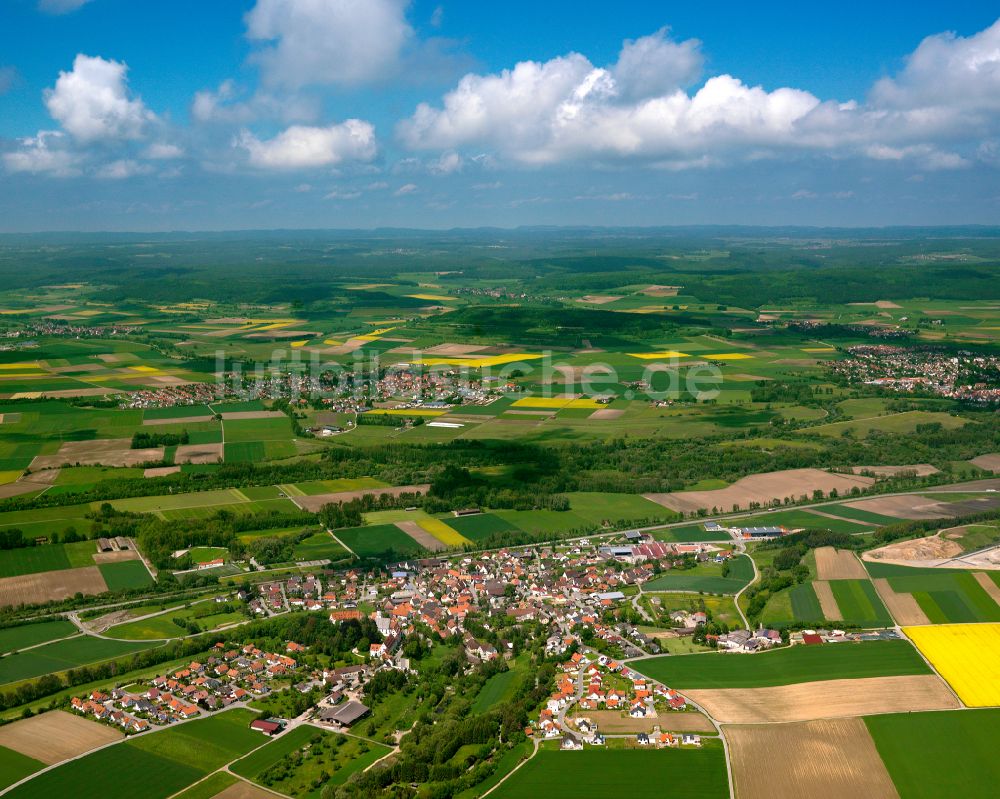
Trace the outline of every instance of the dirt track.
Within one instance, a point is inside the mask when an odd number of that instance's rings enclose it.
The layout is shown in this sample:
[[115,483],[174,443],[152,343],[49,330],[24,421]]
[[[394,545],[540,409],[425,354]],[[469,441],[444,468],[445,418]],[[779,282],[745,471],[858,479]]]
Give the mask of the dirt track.
[[851,550],[837,550],[832,547],[820,547],[815,550],[818,580],[854,579],[867,579],[868,576],[863,566]]
[[49,765],[77,756],[98,747],[121,739],[125,735],[114,728],[88,720],[65,711],[55,710],[0,727],[0,745],[19,752]]
[[745,509],[753,502],[759,502],[766,505],[774,499],[789,497],[811,496],[813,491],[818,489],[826,493],[835,488],[842,494],[849,493],[854,486],[865,487],[874,483],[874,478],[831,473],[818,469],[804,468],[753,475],[742,478],[726,488],[718,490],[644,494],[645,498],[677,511],[689,512],[716,507],[728,512],[735,506]]
[[732,762],[735,793],[738,799],[778,799],[863,797],[867,799],[898,799],[898,794],[863,720],[854,718],[778,725],[746,726],[725,726],[724,731]]
[[784,686],[744,689],[707,689],[689,690],[684,693],[719,722],[742,724],[799,721],[856,716],[878,713],[924,710],[957,709],[960,705],[945,683],[935,675],[918,675],[810,682]]

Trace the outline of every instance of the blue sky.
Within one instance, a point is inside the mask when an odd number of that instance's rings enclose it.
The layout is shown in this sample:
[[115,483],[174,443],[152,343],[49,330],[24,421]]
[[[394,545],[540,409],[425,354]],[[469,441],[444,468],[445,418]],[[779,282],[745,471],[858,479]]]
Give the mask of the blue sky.
[[996,4],[984,3],[841,4],[620,2],[431,2],[396,0],[143,0],[6,0],[0,8],[0,230],[127,230],[559,224],[794,224],[831,225],[1000,223],[1000,26]]

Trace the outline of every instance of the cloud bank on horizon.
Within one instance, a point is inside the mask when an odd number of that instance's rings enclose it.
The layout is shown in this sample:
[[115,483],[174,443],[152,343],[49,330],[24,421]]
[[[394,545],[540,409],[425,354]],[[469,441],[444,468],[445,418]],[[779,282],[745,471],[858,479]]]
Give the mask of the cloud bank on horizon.
[[[625,41],[609,64],[577,51],[554,53],[542,60],[519,59],[512,42],[510,63],[496,69],[462,69],[470,62],[463,45],[434,35],[443,7],[437,6],[429,25],[416,26],[407,0],[257,0],[240,20],[246,56],[221,83],[191,92],[186,120],[147,105],[142,92],[161,77],[137,74],[113,52],[73,52],[38,97],[52,124],[0,141],[0,161],[7,176],[30,176],[35,180],[124,180],[140,177],[170,180],[193,174],[222,174],[260,180],[281,176],[295,182],[297,195],[304,179],[333,181],[324,198],[355,199],[370,190],[390,196],[420,195],[420,182],[450,176],[477,176],[475,186],[500,185],[504,177],[530,175],[542,183],[568,169],[594,173],[723,171],[751,164],[825,163],[857,169],[880,161],[907,165],[918,181],[925,172],[995,169],[1000,163],[1000,20],[972,35],[933,31],[904,57],[901,68],[872,82],[864,97],[842,99],[818,96],[788,76],[787,85],[768,88],[707,67],[711,60],[701,40],[675,38],[667,25]],[[393,94],[401,85],[422,99],[375,121],[363,99]],[[87,14],[101,0],[39,0],[38,11],[53,15]],[[0,95],[18,79],[17,64],[0,67]],[[375,190],[343,183],[371,180],[376,172],[395,182]],[[796,200],[817,195],[801,188]],[[611,203],[634,196],[622,190]]]

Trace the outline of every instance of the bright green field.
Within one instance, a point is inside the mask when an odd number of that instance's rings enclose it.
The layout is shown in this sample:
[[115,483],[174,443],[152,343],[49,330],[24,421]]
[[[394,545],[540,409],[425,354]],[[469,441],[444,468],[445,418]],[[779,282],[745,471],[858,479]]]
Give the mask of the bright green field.
[[709,745],[697,750],[666,749],[662,750],[588,749],[577,752],[541,750],[490,795],[505,799],[602,799],[618,796],[634,799],[662,799],[667,796],[678,799],[704,799],[729,797],[728,779],[722,747]]
[[749,655],[734,656],[721,653],[711,653],[678,657],[653,658],[641,661],[635,665],[643,674],[679,689],[716,688],[747,688],[785,685],[816,680],[850,679],[885,676],[929,674],[930,669],[908,640],[864,642],[814,646],[797,646]]
[[684,543],[694,542],[728,541],[732,539],[727,532],[707,532],[702,525],[688,525],[686,526],[672,527],[651,531],[652,537],[659,541]]
[[43,763],[6,747],[0,747],[0,790],[16,782],[45,767]]
[[72,635],[77,632],[77,628],[68,620],[55,620],[0,629],[0,652],[10,652]]
[[[933,623],[1000,622],[1000,608],[970,572],[953,572],[889,577],[889,582],[894,591],[912,594],[929,619]],[[994,573],[989,573],[995,580]]]
[[305,539],[297,544],[293,551],[293,556],[296,561],[306,561],[326,559],[335,560],[348,556],[348,554],[344,548],[325,531]]
[[82,636],[59,641],[0,659],[0,684],[5,684],[102,661],[151,647],[151,643],[137,643],[106,640],[88,636]]
[[446,524],[471,541],[478,542],[484,540],[494,534],[518,529],[512,523],[493,513],[482,513],[477,515],[462,517],[445,517]]
[[892,627],[894,623],[870,580],[848,579],[828,581],[845,623],[858,625],[862,627]]
[[940,712],[920,712],[882,715],[865,718],[865,722],[890,775],[902,799],[935,799],[946,796],[959,796],[965,799],[991,799],[997,795],[997,786],[1000,782],[1000,759],[996,756],[1000,743],[1000,709],[986,709]]
[[100,564],[99,569],[110,591],[143,588],[153,584],[153,580],[142,561],[133,560]]
[[[249,723],[257,714],[237,708],[212,717],[182,724],[99,750],[40,775],[8,794],[17,799],[47,799],[58,796],[72,796],[78,799],[131,799],[139,794],[145,799],[165,799],[263,742],[260,734],[249,729]],[[114,779],[95,778],[95,775],[114,775]]]
[[749,583],[753,576],[753,565],[748,557],[740,555],[733,558],[730,564],[729,576],[721,577],[721,566],[713,563],[701,564],[691,570],[669,570],[659,577],[644,584],[643,590],[647,592],[656,591],[699,591],[707,593],[728,594],[736,593]]
[[573,492],[566,495],[570,502],[571,511],[597,526],[606,521],[612,524],[619,522],[627,523],[634,519],[661,519],[668,520],[678,518],[676,513],[637,494],[608,493],[598,492]]
[[861,509],[852,507],[842,504],[835,504],[831,505],[824,505],[821,509],[825,512],[866,523],[881,525],[898,523],[900,519],[875,513]]
[[393,524],[378,524],[335,531],[335,536],[360,557],[370,557],[377,556],[390,549],[400,555],[420,554],[426,551],[417,542]]

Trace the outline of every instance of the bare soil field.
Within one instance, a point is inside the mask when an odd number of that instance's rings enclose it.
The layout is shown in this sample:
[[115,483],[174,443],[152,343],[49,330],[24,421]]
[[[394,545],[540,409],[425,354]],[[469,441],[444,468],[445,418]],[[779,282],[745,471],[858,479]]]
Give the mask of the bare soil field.
[[902,626],[929,624],[930,621],[913,596],[907,593],[898,593],[894,591],[886,578],[874,578],[872,582],[877,592],[896,623]]
[[873,302],[862,302],[848,303],[849,306],[873,306],[882,309],[899,309],[901,306],[891,301],[885,300],[881,300]]
[[430,347],[424,350],[424,354],[442,356],[458,356],[467,355],[479,352],[484,349],[484,345],[474,345],[450,342],[446,342],[441,344]]
[[813,589],[819,601],[824,618],[830,621],[840,621],[843,617],[828,581],[822,580],[813,581]]
[[960,544],[936,534],[931,536],[892,543],[876,549],[864,552],[862,556],[866,561],[880,561],[904,563],[915,561],[938,561],[953,558],[962,553],[962,548]]
[[583,711],[577,716],[588,718],[597,724],[600,732],[608,734],[651,732],[655,729],[662,731],[708,733],[715,733],[715,727],[707,717],[697,712],[678,712],[666,711],[657,717],[633,718],[614,710]]
[[286,415],[280,411],[272,411],[264,410],[262,411],[222,412],[222,419],[231,421],[242,420],[280,418]]
[[115,729],[61,710],[47,712],[0,727],[0,745],[12,749],[49,765],[73,758],[99,747],[122,739],[125,734]]
[[180,466],[153,467],[145,469],[143,474],[145,478],[153,478],[172,475],[170,474],[180,473]]
[[212,799],[274,799],[279,795],[241,779],[214,796]]
[[855,486],[866,487],[874,483],[874,478],[830,473],[819,469],[805,468],[759,474],[742,478],[726,488],[716,490],[645,494],[645,498],[677,511],[690,512],[703,508],[716,507],[728,511],[735,505],[746,509],[751,502],[769,503],[776,498],[811,496],[813,491],[819,489],[826,493],[835,488],[842,494],[847,493]]
[[97,439],[88,441],[64,442],[57,453],[53,455],[39,455],[32,460],[30,468],[34,471],[42,469],[58,467],[65,463],[76,464],[114,466],[118,467],[140,465],[147,462],[162,461],[164,454],[164,448],[131,449],[131,439]]
[[846,503],[846,506],[882,515],[895,517],[903,519],[931,519],[948,518],[950,514],[946,510],[945,504],[917,495],[902,495],[876,498]]
[[39,604],[54,600],[68,598],[79,592],[85,595],[95,595],[107,591],[107,586],[97,566],[35,573],[0,579],[0,606],[8,606],[22,604]]
[[398,496],[405,493],[426,493],[430,488],[429,484],[417,484],[419,485],[399,486],[382,488],[364,489],[315,495],[311,496],[290,497],[294,503],[304,510],[315,513],[324,505],[339,502],[345,502],[368,495],[377,496],[387,495],[392,496]]
[[896,799],[898,794],[863,720],[859,719],[838,719],[778,725],[726,726],[724,730],[732,762],[735,793],[739,799],[797,799],[804,796],[826,799],[856,796],[868,799]]
[[657,285],[653,284],[638,292],[646,296],[659,297],[667,297],[676,296],[682,287],[676,286]]
[[100,552],[96,552],[93,556],[95,564],[111,563],[135,560],[140,560],[140,554],[135,550],[118,550],[120,551]]
[[1000,472],[1000,453],[990,453],[973,458],[969,462],[979,468],[992,472]]
[[717,721],[738,724],[750,724],[801,721],[858,716],[870,714],[960,708],[959,702],[941,678],[935,675],[919,675],[833,680],[801,683],[784,686],[744,689],[701,689],[685,691],[685,695],[701,706]]
[[414,521],[401,521],[395,523],[395,526],[411,537],[427,550],[432,551],[438,551],[446,549],[446,545],[422,528]]
[[0,500],[46,489],[52,485],[60,472],[59,468],[47,469],[20,477],[17,481],[0,486]]
[[868,575],[863,566],[851,550],[837,550],[832,547],[820,547],[815,550],[818,580],[855,579],[866,579]]
[[1000,588],[986,573],[978,572],[973,575],[976,580],[980,585],[999,606],[1000,604]]
[[919,476],[926,476],[940,472],[937,468],[930,464],[924,463],[898,466],[856,466],[851,469],[856,474],[861,474],[867,472],[880,477],[888,477],[908,472],[912,472]]
[[580,298],[579,302],[588,304],[601,305],[617,301],[624,298],[622,296],[614,295],[587,295]]
[[624,409],[616,409],[606,408],[604,409],[594,411],[588,418],[588,420],[614,420],[619,418],[625,413]]
[[177,464],[189,463],[196,464],[214,463],[223,459],[223,444],[218,442],[213,444],[191,444],[178,446],[175,452],[174,461]]
[[214,418],[210,415],[186,417],[161,419],[144,419],[142,423],[145,426],[153,426],[194,423],[209,422]]

